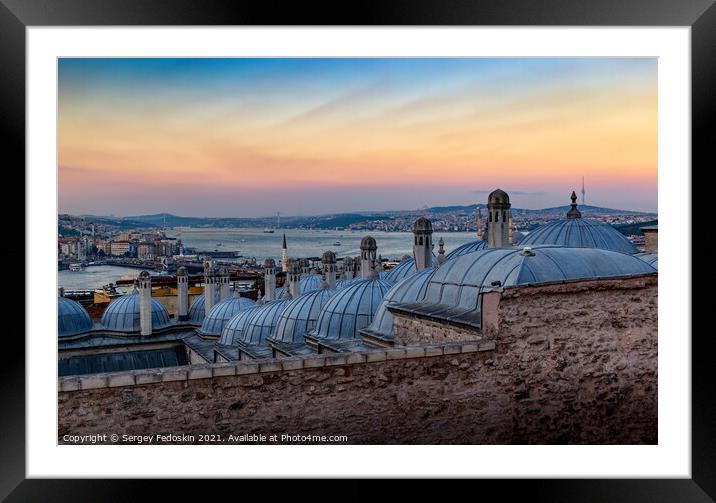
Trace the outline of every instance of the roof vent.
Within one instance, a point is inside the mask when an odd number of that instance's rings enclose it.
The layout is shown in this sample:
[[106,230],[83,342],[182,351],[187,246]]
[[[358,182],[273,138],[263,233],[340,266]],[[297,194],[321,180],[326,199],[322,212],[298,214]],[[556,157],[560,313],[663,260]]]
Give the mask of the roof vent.
[[491,286],[496,287],[500,287],[502,285],[501,281],[497,280],[499,281],[493,281],[491,282]]
[[535,254],[529,246],[526,246],[522,248],[521,255],[526,256],[535,256]]

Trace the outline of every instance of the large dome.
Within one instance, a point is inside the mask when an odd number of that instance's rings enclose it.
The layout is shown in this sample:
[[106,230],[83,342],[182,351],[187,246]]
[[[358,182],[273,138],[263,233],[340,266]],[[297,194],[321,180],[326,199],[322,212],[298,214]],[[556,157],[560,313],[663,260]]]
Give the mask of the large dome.
[[326,302],[321,311],[314,330],[309,334],[319,338],[332,339],[351,339],[359,337],[359,331],[369,325],[385,293],[390,289],[391,285],[385,281],[379,280],[360,280],[339,291]]
[[[140,304],[139,293],[136,292],[131,294],[125,295],[113,300],[104,312],[101,321],[102,327],[108,330],[123,332],[140,332]],[[163,305],[158,300],[151,298],[151,305],[152,328],[153,330],[164,328],[170,325],[169,315]]]
[[87,311],[76,301],[63,297],[58,297],[58,333],[59,337],[64,337],[76,335],[88,331],[92,328],[93,324]]
[[[392,284],[395,284],[403,279],[417,273],[414,257],[410,257],[403,260],[398,264],[389,270],[385,271],[385,275],[380,278]],[[435,266],[437,263],[437,258],[433,252],[432,257],[432,262]]]
[[318,274],[307,274],[302,277],[299,282],[301,294],[315,291],[319,289],[322,281],[322,276]]
[[487,242],[483,240],[476,240],[464,244],[456,248],[446,255],[446,261],[475,251],[481,250],[486,248]]
[[[201,325],[205,317],[205,294],[201,294],[193,301],[189,309],[189,323],[196,325]],[[217,288],[214,295],[214,300],[215,304],[219,302],[220,298],[220,293]]]
[[304,341],[304,335],[314,328],[320,313],[322,307],[330,297],[336,293],[335,289],[324,288],[317,291],[305,293],[289,302],[281,314],[278,321],[276,328],[272,337],[286,343],[300,343]]
[[241,311],[249,309],[256,305],[254,301],[250,299],[242,297],[234,297],[221,302],[215,305],[205,317],[199,330],[199,334],[211,336],[220,336],[225,324],[232,318]]
[[231,346],[240,340],[248,320],[253,315],[253,311],[258,307],[255,304],[254,306],[240,310],[239,313],[234,316],[225,324],[220,337],[219,344]]
[[287,286],[281,286],[283,287],[279,287],[275,288],[274,292],[273,299],[265,299],[268,300],[278,300],[282,299],[283,294],[286,289],[287,291]]
[[[539,284],[570,280],[632,276],[657,272],[645,262],[631,255],[599,249],[542,246],[526,250],[510,248],[486,249],[456,258],[443,264],[428,281],[421,312],[442,313],[443,317],[458,319],[479,311],[480,293],[501,286],[528,284]],[[426,308],[425,304],[434,306]]]
[[656,269],[658,269],[658,254],[645,252],[641,252],[634,255],[644,261]]
[[416,302],[422,299],[426,289],[428,281],[437,270],[433,268],[428,268],[418,272],[402,280],[394,285],[384,296],[374,316],[371,324],[363,330],[363,333],[376,335],[382,338],[389,338],[393,336],[393,324],[394,316],[387,308],[388,304],[393,302],[404,303],[409,303]]
[[574,218],[558,220],[543,225],[528,234],[519,242],[519,246],[550,245],[555,245],[567,247],[588,248],[595,248],[627,253],[636,253],[637,249],[626,237],[612,226],[606,223],[591,219]]
[[241,335],[241,341],[247,344],[256,345],[264,345],[266,338],[272,334],[283,310],[292,300],[289,299],[275,301],[259,306],[252,310],[252,314],[248,319]]
[[[353,284],[358,281],[362,281],[360,277],[355,277],[357,278],[345,279],[337,280],[336,283],[336,289],[339,290],[343,289]],[[387,271],[382,271],[385,272],[389,272]]]

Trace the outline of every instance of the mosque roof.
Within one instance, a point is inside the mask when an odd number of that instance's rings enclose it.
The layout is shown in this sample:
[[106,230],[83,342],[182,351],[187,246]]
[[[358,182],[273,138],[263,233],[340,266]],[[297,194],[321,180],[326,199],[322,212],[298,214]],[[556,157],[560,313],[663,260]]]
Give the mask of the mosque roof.
[[290,301],[281,314],[272,337],[277,340],[287,343],[300,343],[304,342],[304,335],[314,328],[320,313],[322,306],[338,291],[334,289],[323,288],[319,290],[305,293]]
[[[189,323],[196,325],[201,325],[205,317],[205,294],[203,293],[195,298],[191,305],[189,309]],[[214,298],[215,303],[218,303],[220,299],[220,293],[217,288],[215,291]]]
[[658,253],[641,252],[634,255],[636,257],[647,262],[649,264],[656,269],[658,269]]
[[[138,292],[134,292],[117,298],[111,302],[104,312],[101,321],[102,327],[109,330],[124,332],[140,332],[140,297]],[[151,303],[152,329],[159,329],[164,328],[170,325],[169,315],[163,305],[157,300],[152,297]]]
[[241,310],[229,320],[225,324],[220,337],[219,343],[228,346],[232,346],[241,339],[242,334],[246,326],[247,320],[253,315],[253,311],[259,306],[255,305]]
[[518,242],[520,246],[549,245],[555,245],[567,247],[590,248],[595,248],[627,253],[636,253],[637,249],[625,236],[612,226],[606,223],[591,219],[575,218],[571,219],[562,219],[544,224],[528,234]]
[[253,300],[242,297],[234,297],[215,304],[210,311],[205,317],[199,330],[200,335],[220,336],[225,324],[232,318],[241,311],[249,309],[257,305]]
[[300,288],[300,293],[305,293],[315,291],[319,289],[322,281],[322,276],[319,274],[307,274],[302,277],[299,282]]
[[487,242],[483,240],[476,240],[464,244],[456,248],[446,255],[446,260],[449,260],[465,254],[484,249],[486,248]]
[[58,333],[59,337],[64,337],[76,335],[87,331],[91,329],[93,324],[87,311],[77,302],[71,299],[59,296],[58,299]]
[[267,337],[273,333],[279,318],[284,308],[290,303],[291,299],[284,299],[267,303],[252,309],[252,313],[247,320],[243,331],[241,335],[241,342],[253,345],[264,345]]

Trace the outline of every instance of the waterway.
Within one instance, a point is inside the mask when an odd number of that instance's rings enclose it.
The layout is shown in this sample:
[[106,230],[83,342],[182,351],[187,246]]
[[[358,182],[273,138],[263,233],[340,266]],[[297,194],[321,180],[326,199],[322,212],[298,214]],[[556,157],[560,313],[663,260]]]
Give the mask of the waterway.
[[[90,266],[78,271],[62,270],[58,272],[58,281],[59,285],[67,290],[91,289],[100,288],[109,283],[116,283],[116,281],[124,277],[136,278],[140,271],[139,269],[108,265],[102,265],[98,266]],[[157,274],[153,271],[147,271],[151,274]]]

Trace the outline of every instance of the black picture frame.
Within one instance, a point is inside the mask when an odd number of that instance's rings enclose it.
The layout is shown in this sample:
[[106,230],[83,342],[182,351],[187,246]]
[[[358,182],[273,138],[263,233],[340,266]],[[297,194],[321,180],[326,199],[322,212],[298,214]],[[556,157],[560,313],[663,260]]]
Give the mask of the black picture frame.
[[[691,26],[692,57],[692,177],[713,164],[711,127],[716,116],[716,79],[714,70],[716,49],[716,7],[713,0],[494,0],[482,1],[428,0],[365,2],[287,2],[279,6],[271,2],[203,0],[0,0],[0,141],[5,162],[4,179],[15,195],[23,193],[25,153],[25,29],[34,26],[180,25],[423,25],[680,26]],[[618,502],[659,501],[716,502],[716,391],[711,366],[713,344],[709,329],[693,329],[693,333],[661,334],[670,337],[692,337],[692,479],[479,480],[480,494],[499,490],[501,500]],[[9,501],[122,501],[155,498],[147,480],[51,480],[25,479],[25,345],[16,322],[6,321],[6,332],[3,337],[3,378],[0,382],[0,498]],[[2,248],[3,264],[26,264],[24,244],[24,221],[16,216],[7,224],[18,228],[5,231],[13,235]],[[12,267],[7,281],[13,283],[13,303],[24,302],[24,268]],[[694,232],[708,213],[708,197],[697,198],[693,192],[692,222]],[[703,317],[710,297],[697,295],[696,284],[691,292],[693,320]],[[162,481],[160,491],[164,500],[186,490],[186,482]],[[707,247],[695,240],[691,249],[694,266],[707,259]],[[288,491],[317,490],[322,486],[294,483]],[[342,486],[343,496],[354,494],[359,481],[351,481]],[[701,272],[698,283],[707,285],[714,273]],[[204,486],[205,497],[219,496]],[[5,191],[7,210],[10,195]],[[280,496],[276,488],[272,487],[273,495]],[[204,485],[207,481],[188,481]]]

